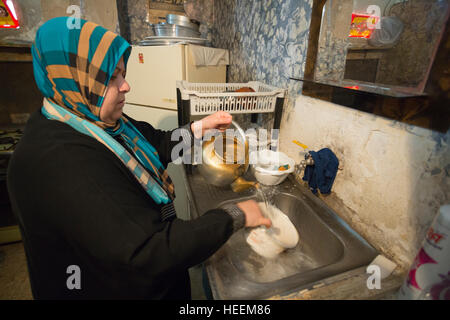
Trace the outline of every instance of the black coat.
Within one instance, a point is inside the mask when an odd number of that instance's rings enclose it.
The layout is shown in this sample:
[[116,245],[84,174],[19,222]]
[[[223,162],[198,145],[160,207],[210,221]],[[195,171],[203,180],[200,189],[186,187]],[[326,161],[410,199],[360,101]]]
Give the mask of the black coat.
[[[233,232],[233,218],[223,209],[214,209],[194,220],[186,221],[176,218],[170,221],[161,221],[160,207],[146,193],[132,174],[112,152],[96,140],[77,131],[65,123],[46,119],[38,110],[28,121],[24,134],[11,159],[8,171],[8,188],[13,208],[18,219],[23,237],[33,295],[35,299],[190,299],[189,268],[205,260],[226,242]],[[130,120],[157,150],[163,162],[169,162],[171,149],[177,142],[170,142],[170,132],[156,130],[147,123]],[[67,272],[70,265],[79,266],[81,273],[81,289],[69,289],[66,282],[72,274]]]

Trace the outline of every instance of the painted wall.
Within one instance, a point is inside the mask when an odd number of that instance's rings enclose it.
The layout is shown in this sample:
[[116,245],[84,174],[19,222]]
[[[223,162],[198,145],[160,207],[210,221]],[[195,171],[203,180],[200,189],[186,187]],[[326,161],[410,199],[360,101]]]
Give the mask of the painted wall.
[[408,125],[341,106],[300,95],[297,99],[289,118],[283,120],[280,138],[280,148],[299,162],[300,157],[297,149],[292,148],[291,140],[296,139],[306,144],[313,150],[319,150],[326,147],[334,151],[340,161],[340,165],[331,196],[322,196],[323,200],[332,207],[362,235],[375,246],[407,268],[413,259],[430,224],[440,205],[450,202],[450,152],[449,148],[450,131],[444,135],[422,128]]
[[260,81],[289,90],[281,125],[281,150],[300,161],[298,150],[290,141],[295,138],[316,150],[330,146],[342,163],[331,195],[322,198],[354,228],[386,255],[398,263],[403,269],[407,269],[412,261],[430,223],[441,204],[450,202],[450,165],[449,132],[443,134],[400,123],[326,102],[302,96],[300,82],[289,80],[290,76],[302,77],[305,64],[312,0],[257,0],[253,1],[215,0],[213,46],[230,49],[229,82]]

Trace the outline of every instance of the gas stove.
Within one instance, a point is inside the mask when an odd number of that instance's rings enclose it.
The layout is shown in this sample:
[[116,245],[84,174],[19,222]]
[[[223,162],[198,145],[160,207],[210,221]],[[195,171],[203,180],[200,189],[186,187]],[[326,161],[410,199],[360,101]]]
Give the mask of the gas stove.
[[17,143],[19,141],[23,134],[23,130],[21,129],[16,129],[12,130],[0,130],[0,155],[10,155],[12,154]]
[[20,241],[21,237],[18,225],[16,219],[13,214],[8,194],[6,180],[8,164],[16,145],[24,133],[22,129],[0,129],[0,245],[6,243]]

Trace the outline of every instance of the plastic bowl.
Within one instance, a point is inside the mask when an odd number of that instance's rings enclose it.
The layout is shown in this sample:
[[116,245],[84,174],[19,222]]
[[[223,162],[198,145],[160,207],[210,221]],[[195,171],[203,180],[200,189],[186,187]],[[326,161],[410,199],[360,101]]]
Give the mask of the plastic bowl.
[[[277,185],[284,181],[287,178],[288,174],[293,172],[295,165],[295,161],[282,152],[277,152],[270,150],[266,149],[266,150],[255,151],[250,154],[249,158],[251,165],[252,171],[256,178],[258,182],[264,185]],[[277,167],[287,164],[289,165],[289,169],[282,171],[276,169],[272,169],[272,167]]]

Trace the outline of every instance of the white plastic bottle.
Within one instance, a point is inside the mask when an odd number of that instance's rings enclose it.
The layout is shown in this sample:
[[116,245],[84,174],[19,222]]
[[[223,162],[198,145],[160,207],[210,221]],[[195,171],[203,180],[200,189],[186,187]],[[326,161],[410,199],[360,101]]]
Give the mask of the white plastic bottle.
[[397,297],[399,299],[421,299],[444,300],[450,300],[450,205],[448,204],[440,207],[439,212],[428,232],[422,246],[417,255],[402,286],[399,291]]

